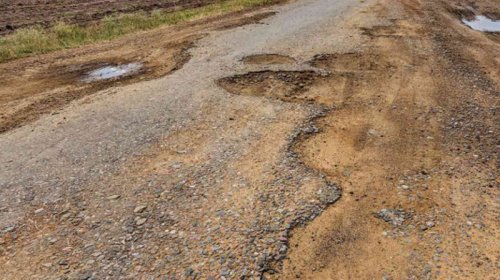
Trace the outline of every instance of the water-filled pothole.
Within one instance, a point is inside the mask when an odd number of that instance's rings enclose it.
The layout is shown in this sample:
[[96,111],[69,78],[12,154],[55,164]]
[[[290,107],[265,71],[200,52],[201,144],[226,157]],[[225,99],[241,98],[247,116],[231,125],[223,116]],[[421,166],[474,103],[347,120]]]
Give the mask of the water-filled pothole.
[[464,24],[475,30],[481,31],[484,32],[500,32],[500,21],[494,20],[491,19],[485,16],[480,15],[470,19],[465,18],[461,20]]
[[124,77],[136,74],[143,68],[143,64],[138,62],[132,62],[132,63],[117,65],[106,65],[88,72],[87,72],[82,80],[85,82],[94,82]]

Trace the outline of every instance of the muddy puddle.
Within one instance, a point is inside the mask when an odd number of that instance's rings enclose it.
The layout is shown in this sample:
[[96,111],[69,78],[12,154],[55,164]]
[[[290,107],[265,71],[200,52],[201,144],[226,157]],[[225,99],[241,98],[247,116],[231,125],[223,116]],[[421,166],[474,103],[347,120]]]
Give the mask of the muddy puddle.
[[494,20],[482,15],[478,15],[471,19],[462,19],[462,22],[466,25],[475,30],[485,32],[500,32],[500,21]]
[[132,63],[117,65],[106,65],[96,69],[90,71],[85,74],[82,80],[87,83],[100,81],[120,78],[136,74],[143,68],[143,64],[138,62],[132,62]]

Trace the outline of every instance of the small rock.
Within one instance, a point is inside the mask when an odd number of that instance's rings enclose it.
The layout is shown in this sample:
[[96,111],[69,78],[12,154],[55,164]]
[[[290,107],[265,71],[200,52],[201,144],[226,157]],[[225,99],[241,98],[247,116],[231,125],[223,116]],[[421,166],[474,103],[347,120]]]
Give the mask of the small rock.
[[34,211],[35,214],[40,214],[44,212],[44,208],[40,208]]
[[428,221],[425,223],[426,224],[421,226],[421,230],[424,231],[429,229],[433,227],[434,227],[435,223],[434,225],[434,222],[430,221]]
[[52,267],[52,264],[50,263],[43,263],[42,266],[46,268],[48,268]]
[[404,222],[407,219],[411,217],[411,215],[400,209],[381,209],[376,215],[377,217],[382,219],[386,222],[390,223],[394,226],[401,226]]
[[13,226],[9,227],[8,227],[4,229],[4,232],[13,232],[15,229],[15,227],[11,227]]
[[108,196],[107,199],[110,200],[116,200],[120,198],[120,195],[110,195],[112,196]]
[[194,270],[193,269],[189,267],[189,268],[186,269],[184,275],[186,278],[190,276],[194,273]]
[[220,275],[224,277],[226,277],[230,275],[230,270],[228,268],[224,267],[225,268],[222,268]]
[[72,214],[69,212],[65,213],[65,214],[61,216],[61,220],[65,220],[71,217]]
[[147,219],[148,218],[140,218],[136,220],[136,225],[139,226],[140,226],[146,223]]
[[147,208],[147,206],[143,205],[142,206],[138,206],[134,209],[134,213],[140,213],[144,212]]

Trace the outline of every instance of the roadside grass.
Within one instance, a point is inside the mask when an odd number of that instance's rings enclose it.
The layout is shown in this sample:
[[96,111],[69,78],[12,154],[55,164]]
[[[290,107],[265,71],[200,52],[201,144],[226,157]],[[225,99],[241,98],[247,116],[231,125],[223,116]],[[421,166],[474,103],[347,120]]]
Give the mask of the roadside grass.
[[113,39],[123,35],[145,30],[152,29],[164,25],[174,25],[180,23],[243,10],[250,8],[276,3],[276,0],[224,0],[224,1],[200,7],[168,12],[160,10],[155,10],[150,13],[140,12],[113,15],[104,18],[97,23],[86,26],[81,26],[59,22],[55,23],[52,27],[44,28],[40,26],[18,29],[12,34],[0,38],[0,63],[23,57],[51,52],[52,51],[76,47],[91,43]]

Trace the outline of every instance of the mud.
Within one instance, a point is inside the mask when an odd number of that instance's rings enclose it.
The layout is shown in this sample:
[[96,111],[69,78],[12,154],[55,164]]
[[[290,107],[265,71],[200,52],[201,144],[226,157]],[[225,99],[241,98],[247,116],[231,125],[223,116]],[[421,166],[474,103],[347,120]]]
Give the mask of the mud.
[[344,97],[352,83],[353,76],[349,73],[322,73],[311,71],[264,71],[260,72],[252,72],[245,74],[224,78],[218,81],[219,85],[231,93],[241,95],[247,95],[277,99],[287,102],[318,104],[329,107],[339,103]]
[[242,59],[242,62],[246,64],[264,65],[283,64],[293,64],[296,62],[294,58],[285,55],[275,54],[257,54],[255,55],[247,56]]

